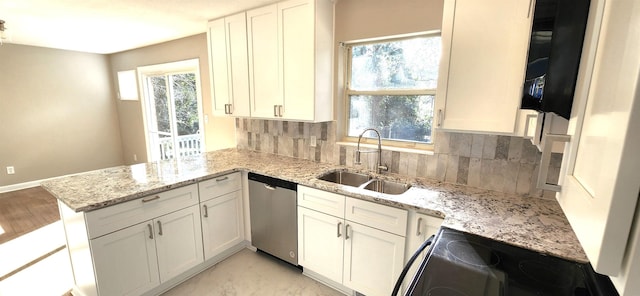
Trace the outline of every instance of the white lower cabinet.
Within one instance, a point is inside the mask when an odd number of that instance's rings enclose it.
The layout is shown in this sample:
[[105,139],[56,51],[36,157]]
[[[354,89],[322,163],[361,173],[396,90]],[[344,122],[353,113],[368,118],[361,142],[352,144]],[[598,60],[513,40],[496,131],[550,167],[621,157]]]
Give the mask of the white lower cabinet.
[[[405,239],[403,235],[406,231],[407,211],[351,198],[302,186],[298,186],[299,205],[298,213],[299,265],[337,283],[369,296],[389,295],[403,267],[405,247]],[[361,220],[366,220],[368,216],[379,222],[384,215],[387,222],[376,226],[384,229],[371,227]],[[325,212],[329,207],[332,214],[340,213],[328,205],[343,205],[341,216],[335,216]]]
[[[443,221],[442,218],[430,216],[425,214],[418,213],[414,211],[409,211],[408,218],[407,236],[406,236],[407,240],[405,254],[405,262],[409,260],[410,258],[422,244],[426,240],[431,236],[437,233]],[[409,270],[404,280],[403,285],[404,289],[406,289],[410,283],[411,280],[417,271],[420,261],[426,256],[427,250],[423,251]]]
[[[98,238],[91,241],[98,289],[101,295],[136,295],[141,294],[157,286],[160,281],[159,277],[155,241],[152,237],[153,228],[151,221],[147,223],[141,223]],[[151,226],[151,232],[148,227]]]
[[372,296],[379,295],[387,296],[391,294],[395,283],[403,268],[404,258],[405,238],[400,236],[363,225],[347,221],[345,235],[345,252],[343,284],[363,294]]
[[197,206],[191,206],[191,207],[165,215],[154,220],[156,228],[156,247],[158,258],[158,268],[160,275],[160,281],[164,282],[203,262],[202,239],[201,230],[200,213]]
[[239,244],[244,240],[244,227],[241,173],[234,173],[203,181],[198,184],[198,188],[200,197],[200,209],[202,225],[202,231],[205,260],[209,260]]
[[100,295],[136,295],[141,294],[185,271],[203,262],[201,227],[198,207],[196,205],[132,226],[92,240],[91,245],[98,288]]
[[344,219],[319,212],[302,207],[298,207],[298,242],[299,264],[305,268],[320,274],[329,279],[338,283],[342,283],[343,273],[344,244],[343,233]]
[[205,260],[210,259],[230,248],[240,243],[244,240],[244,234],[242,200],[242,195],[240,190],[235,192],[226,194],[201,203],[202,228]]

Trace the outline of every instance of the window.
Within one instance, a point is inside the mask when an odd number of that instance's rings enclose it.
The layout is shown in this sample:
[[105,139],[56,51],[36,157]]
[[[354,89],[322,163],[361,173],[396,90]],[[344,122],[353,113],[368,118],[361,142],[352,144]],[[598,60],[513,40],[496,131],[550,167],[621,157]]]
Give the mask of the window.
[[363,43],[354,43],[347,46],[346,80],[347,80],[345,93],[347,105],[347,121],[345,134],[349,137],[358,137],[364,129],[372,127],[379,130],[386,145],[405,146],[416,146],[416,144],[432,144],[432,125],[434,114],[434,104],[441,51],[441,39],[438,33],[405,38]]
[[202,120],[202,112],[199,79],[199,61],[195,59],[185,61],[142,67],[138,68],[144,96],[143,101],[148,160],[153,161],[164,160],[184,156],[200,154],[204,151],[203,133],[201,132]]

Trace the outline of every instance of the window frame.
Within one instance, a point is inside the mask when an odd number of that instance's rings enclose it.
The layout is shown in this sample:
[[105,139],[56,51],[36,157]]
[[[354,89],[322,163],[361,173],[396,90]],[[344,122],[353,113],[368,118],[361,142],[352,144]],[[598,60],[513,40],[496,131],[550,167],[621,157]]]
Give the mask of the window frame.
[[[341,131],[343,135],[342,142],[358,142],[358,136],[348,136],[350,113],[350,96],[357,95],[430,95],[434,96],[434,109],[433,120],[435,121],[435,112],[437,87],[432,89],[398,89],[370,91],[359,91],[350,89],[351,80],[352,48],[356,46],[405,40],[420,37],[441,37],[441,30],[432,31],[401,35],[354,41],[341,43],[343,49],[344,65],[343,73],[344,77],[343,90],[343,116],[344,124]],[[403,140],[397,140],[381,139],[382,145],[388,147],[393,147],[407,149],[425,150],[433,152],[436,140],[435,136],[436,132],[435,125],[432,123],[431,143]],[[366,133],[362,138],[361,143],[370,144],[377,144],[377,139],[371,137],[370,133]]]

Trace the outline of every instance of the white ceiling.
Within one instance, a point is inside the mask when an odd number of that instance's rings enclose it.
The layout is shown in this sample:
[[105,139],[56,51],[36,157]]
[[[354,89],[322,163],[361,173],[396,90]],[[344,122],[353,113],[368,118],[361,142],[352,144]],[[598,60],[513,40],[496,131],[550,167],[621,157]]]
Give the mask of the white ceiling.
[[123,51],[206,32],[207,21],[247,9],[273,3],[274,0],[106,0],[0,0],[0,19],[5,20],[6,34],[10,39],[5,41],[11,43],[105,54]]

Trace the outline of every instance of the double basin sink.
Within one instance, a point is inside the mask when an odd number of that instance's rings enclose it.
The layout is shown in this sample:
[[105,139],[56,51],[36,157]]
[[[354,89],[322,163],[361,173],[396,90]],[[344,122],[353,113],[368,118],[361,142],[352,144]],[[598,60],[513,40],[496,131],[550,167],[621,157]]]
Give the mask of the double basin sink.
[[322,175],[317,178],[321,180],[343,185],[350,186],[386,194],[395,195],[399,195],[407,191],[411,186],[408,184],[373,178],[366,174],[344,171],[334,171]]

